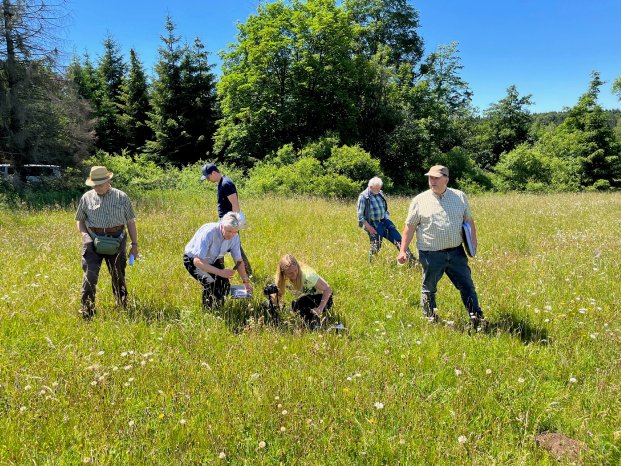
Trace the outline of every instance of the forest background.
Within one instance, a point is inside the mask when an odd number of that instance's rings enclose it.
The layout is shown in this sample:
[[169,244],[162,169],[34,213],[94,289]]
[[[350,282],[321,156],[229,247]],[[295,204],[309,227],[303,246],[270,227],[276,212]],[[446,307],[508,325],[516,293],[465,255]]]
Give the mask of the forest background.
[[[472,106],[472,91],[460,74],[463,67],[456,41],[427,52],[419,32],[421,19],[417,10],[406,0],[316,0],[264,3],[239,25],[236,40],[220,54],[223,72],[217,76],[210,54],[199,37],[190,42],[178,35],[173,18],[166,17],[157,59],[150,77],[133,48],[126,58],[112,35],[103,38],[103,53],[94,60],[88,53],[73,57],[68,67],[59,67],[58,35],[66,15],[66,4],[36,0],[3,0],[0,9],[0,163],[12,163],[18,175],[2,181],[2,195],[10,202],[20,199],[73,199],[81,193],[84,172],[90,164],[102,163],[120,175],[115,183],[130,191],[163,188],[194,190],[199,166],[208,159],[224,165],[246,192],[306,193],[342,197],[354,196],[372,175],[384,176],[387,188],[407,194],[425,188],[424,168],[437,162],[450,166],[455,185],[470,192],[512,190],[537,192],[617,189],[621,183],[621,110],[605,110],[597,101],[603,82],[596,69],[575,105],[558,112],[531,114],[532,95],[521,95],[515,85],[508,86],[505,97],[480,112]],[[34,186],[18,176],[24,164],[51,163],[63,166],[64,177]],[[621,100],[621,75],[612,85],[612,92]]]

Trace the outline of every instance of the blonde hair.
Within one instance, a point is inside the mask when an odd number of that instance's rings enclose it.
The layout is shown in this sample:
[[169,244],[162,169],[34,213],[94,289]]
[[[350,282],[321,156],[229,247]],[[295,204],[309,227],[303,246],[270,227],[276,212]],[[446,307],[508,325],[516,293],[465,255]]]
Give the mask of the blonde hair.
[[283,296],[285,291],[286,283],[288,279],[285,274],[285,271],[290,267],[294,265],[298,266],[298,273],[295,280],[290,280],[293,288],[297,291],[302,292],[303,286],[303,278],[302,267],[304,263],[298,261],[295,257],[290,254],[285,254],[280,258],[275,277],[276,284],[278,288],[279,297]]

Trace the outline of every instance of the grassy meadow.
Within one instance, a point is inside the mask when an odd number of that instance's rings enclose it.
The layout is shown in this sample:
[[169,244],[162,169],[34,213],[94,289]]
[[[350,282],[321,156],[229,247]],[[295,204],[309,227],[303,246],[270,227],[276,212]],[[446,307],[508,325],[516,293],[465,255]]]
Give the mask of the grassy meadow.
[[[368,263],[368,238],[357,226],[355,203],[286,197],[241,198],[250,228],[242,232],[242,242],[254,268],[254,301],[230,301],[219,315],[206,312],[200,306],[201,289],[182,266],[183,248],[199,226],[215,218],[215,196],[211,191],[203,196],[167,192],[135,200],[141,257],[127,271],[130,302],[127,310],[115,308],[108,271],[103,265],[98,287],[97,313],[92,322],[84,322],[78,313],[81,280],[80,235],[76,232],[73,209],[0,210],[0,464],[556,464],[556,460],[533,440],[539,432],[559,432],[585,444],[579,461],[589,465],[621,463],[621,286],[621,194],[487,195],[470,197],[479,237],[479,256],[470,262],[480,301],[491,327],[484,333],[470,333],[458,293],[445,277],[439,284],[438,307],[443,323],[431,324],[422,318],[419,303],[420,269],[396,265],[396,248],[386,243],[372,267]],[[278,258],[287,251],[314,267],[334,289],[335,313],[348,332],[307,331],[291,318],[278,328],[257,317],[264,284],[271,282]],[[391,216],[401,230],[410,199],[390,198]],[[239,315],[255,316],[241,326]]]

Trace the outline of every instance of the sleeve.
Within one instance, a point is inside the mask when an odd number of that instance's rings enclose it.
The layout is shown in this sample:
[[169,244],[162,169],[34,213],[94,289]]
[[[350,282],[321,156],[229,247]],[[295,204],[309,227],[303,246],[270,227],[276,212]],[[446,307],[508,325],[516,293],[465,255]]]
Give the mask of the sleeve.
[[307,288],[313,288],[321,277],[319,275],[315,270],[310,267],[306,267],[303,271],[304,275],[304,287]]
[[473,219],[470,207],[466,196],[463,192],[462,194],[462,198],[464,203],[464,220],[473,220]]
[[416,199],[416,198],[412,200],[412,201],[409,208],[408,215],[406,219],[406,224],[412,226],[417,226],[420,222],[420,218],[418,210],[418,203]]
[[76,221],[85,221],[87,217],[85,207],[85,201],[84,196],[82,196],[79,202],[75,218]]
[[358,214],[358,226],[361,227],[363,226],[364,219],[365,221],[364,214],[365,202],[363,194],[360,194],[358,200],[358,204],[357,208]]
[[222,193],[227,197],[233,194],[236,194],[237,192],[235,184],[230,180],[227,179],[222,185]]
[[242,260],[240,241],[239,237],[237,234],[231,248],[231,254],[235,262]]
[[128,196],[125,196],[125,216],[126,222],[130,220],[135,219],[135,216],[133,208],[131,201]]

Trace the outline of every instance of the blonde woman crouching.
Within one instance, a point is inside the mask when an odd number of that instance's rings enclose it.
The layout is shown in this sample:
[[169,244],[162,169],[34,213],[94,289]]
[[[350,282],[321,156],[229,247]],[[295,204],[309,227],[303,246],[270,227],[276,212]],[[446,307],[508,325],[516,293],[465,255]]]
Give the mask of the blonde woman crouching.
[[275,277],[279,300],[283,297],[286,288],[297,298],[292,303],[292,309],[301,316],[309,327],[315,328],[320,325],[324,311],[331,308],[333,303],[332,296],[332,289],[324,279],[312,268],[289,254],[284,254],[279,262]]

